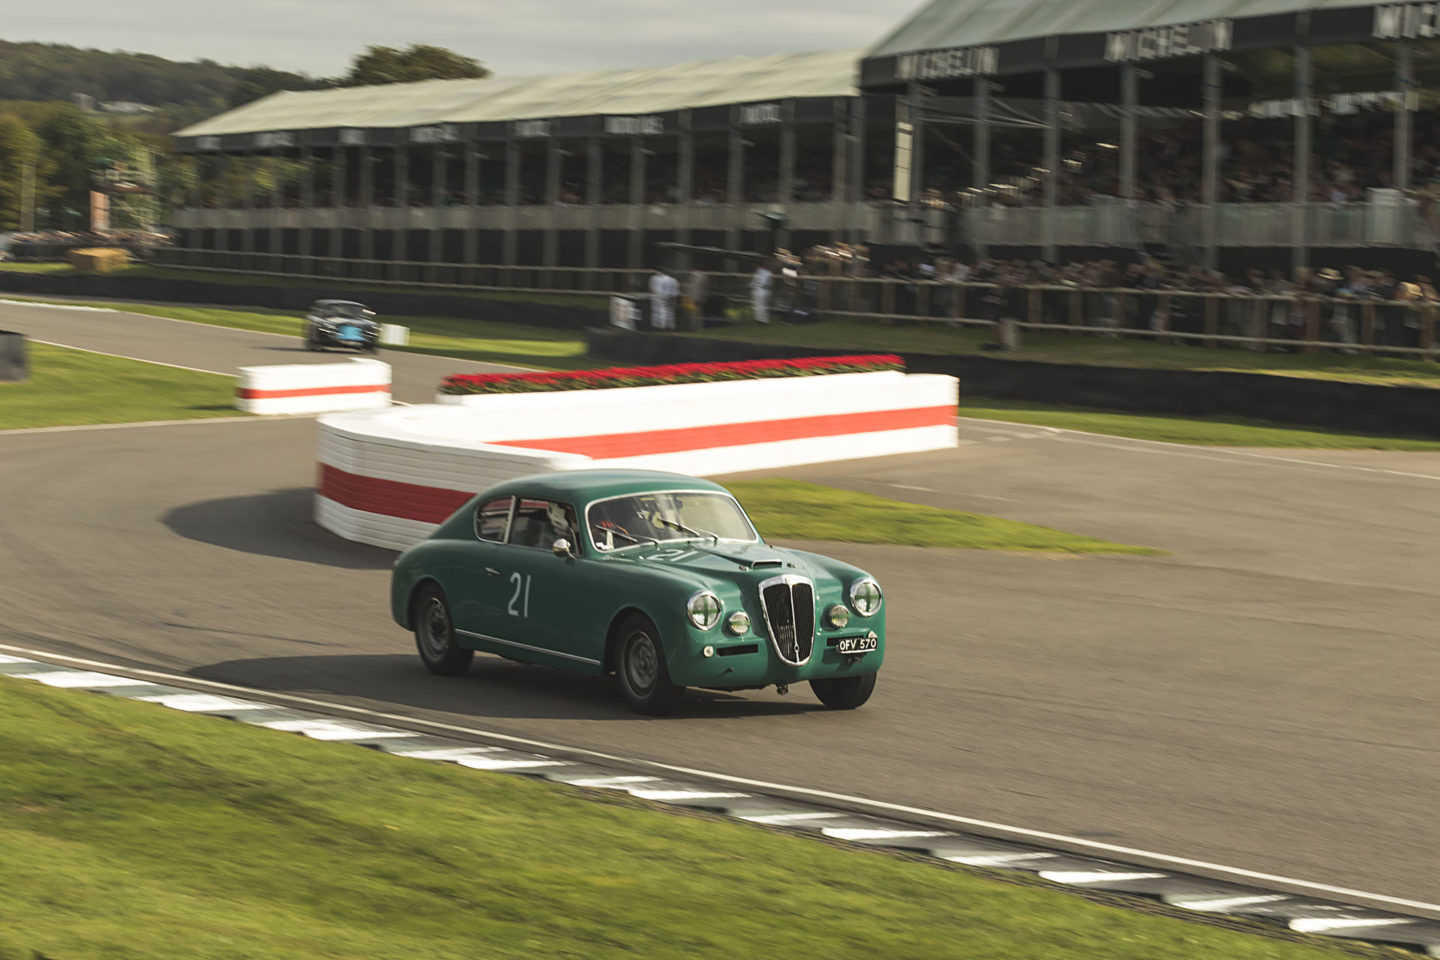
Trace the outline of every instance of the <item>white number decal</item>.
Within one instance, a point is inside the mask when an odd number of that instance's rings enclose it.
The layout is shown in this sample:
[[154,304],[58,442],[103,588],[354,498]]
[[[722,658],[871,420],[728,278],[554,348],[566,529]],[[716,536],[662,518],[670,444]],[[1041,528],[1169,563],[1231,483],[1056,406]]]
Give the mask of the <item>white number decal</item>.
[[668,548],[654,552],[651,556],[651,560],[670,562],[678,562],[682,560],[693,556],[697,557],[701,555],[698,551],[675,548]]
[[[518,571],[511,574],[510,581],[515,586],[515,590],[507,609],[508,615],[528,618],[528,610],[531,578],[528,574],[523,577]],[[521,610],[516,609],[516,602],[521,602]]]

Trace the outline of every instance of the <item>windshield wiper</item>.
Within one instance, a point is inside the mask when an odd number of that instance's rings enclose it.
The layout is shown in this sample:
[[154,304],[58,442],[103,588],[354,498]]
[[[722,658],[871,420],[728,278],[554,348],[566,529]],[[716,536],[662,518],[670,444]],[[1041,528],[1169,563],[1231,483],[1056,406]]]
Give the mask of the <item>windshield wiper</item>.
[[661,517],[657,517],[658,522],[662,525],[698,537],[708,537],[718,543],[720,538],[717,534],[707,531],[699,530],[688,526],[680,522]]
[[629,533],[613,527],[603,527],[597,525],[593,529],[612,537],[618,536],[628,540],[635,544],[650,543],[655,545],[659,545],[660,541],[651,537],[638,537]]

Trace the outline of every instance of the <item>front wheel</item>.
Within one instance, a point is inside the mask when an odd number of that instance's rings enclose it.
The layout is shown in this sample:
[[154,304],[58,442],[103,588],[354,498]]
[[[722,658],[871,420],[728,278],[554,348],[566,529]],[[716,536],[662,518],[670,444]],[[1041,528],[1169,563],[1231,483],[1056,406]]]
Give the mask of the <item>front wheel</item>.
[[874,690],[877,674],[872,673],[850,677],[810,680],[813,692],[824,705],[832,709],[855,709],[867,702]]
[[670,713],[680,701],[684,689],[670,682],[658,631],[648,617],[633,613],[619,627],[615,664],[622,696],[634,711],[648,715],[662,715]]
[[423,588],[416,600],[414,626],[417,648],[423,663],[430,672],[444,676],[460,676],[467,672],[475,651],[458,647],[455,641],[453,625],[447,603],[443,593],[438,586],[432,583]]

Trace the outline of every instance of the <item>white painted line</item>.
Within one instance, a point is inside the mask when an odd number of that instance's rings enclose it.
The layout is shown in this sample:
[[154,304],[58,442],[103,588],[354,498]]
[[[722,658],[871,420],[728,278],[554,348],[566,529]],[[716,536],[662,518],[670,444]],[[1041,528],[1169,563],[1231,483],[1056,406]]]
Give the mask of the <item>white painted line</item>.
[[1321,933],[1334,930],[1393,926],[1417,922],[1407,918],[1345,918],[1302,918],[1289,921],[1288,927],[1296,932]]
[[24,663],[33,663],[37,662],[27,658],[17,657],[8,655],[0,654],[0,663],[9,663],[13,664]]
[[566,765],[567,762],[541,759],[509,759],[479,756],[457,760],[460,765],[475,769],[497,771],[517,769],[524,769]]
[[22,433],[75,433],[81,430],[134,430],[138,427],[157,426],[191,426],[203,423],[267,423],[273,420],[311,420],[320,415],[316,413],[274,413],[264,416],[255,416],[243,413],[238,416],[208,417],[192,417],[186,420],[133,420],[127,423],[73,423],[67,426],[21,426],[8,430],[0,430],[0,436],[10,436]]
[[625,765],[688,775],[743,786],[759,791],[773,791],[830,801],[835,803],[921,817],[1039,841],[1046,841],[1118,856],[1139,858],[1177,867],[1187,867],[1229,877],[1268,882],[1341,897],[1440,914],[1440,905],[1232,866],[1011,825],[819,789],[779,783],[629,757],[459,725],[379,711],[324,700],[255,689],[151,670],[133,668],[30,648],[0,643],[0,649],[36,658],[126,672],[184,686],[197,686],[362,716],[369,719],[481,737],[540,750],[583,756]]
[[303,719],[261,722],[255,725],[267,728],[287,732],[298,733],[313,739],[331,741],[355,741],[359,740],[411,738],[420,735],[413,732],[394,730],[374,730],[350,725],[340,721]]
[[24,678],[35,680],[52,687],[63,688],[93,689],[114,687],[147,685],[147,681],[140,681],[113,675],[83,671],[54,672],[20,675]]
[[31,338],[26,338],[31,342],[60,347],[77,351],[100,355],[195,372],[224,376],[234,379],[238,374],[224,372],[169,363],[142,358],[79,347],[69,344]]
[[743,816],[738,818],[746,821],[766,825],[783,825],[829,819],[844,818],[846,814],[835,812],[805,812],[799,813]]
[[457,762],[461,760],[475,757],[483,754],[497,752],[503,749],[498,747],[468,747],[466,748],[438,748],[404,751],[394,751],[395,755],[408,758]]
[[202,693],[194,694],[170,694],[159,696],[135,698],[145,702],[156,703],[170,708],[187,712],[206,713],[249,711],[266,709],[265,705]]
[[969,855],[958,855],[946,856],[942,858],[949,861],[974,866],[1005,866],[1010,864],[1057,858],[1061,854],[1040,852],[1025,853],[993,854]]
[[745,793],[679,789],[671,790],[649,790],[643,789],[628,789],[631,795],[641,799],[664,802],[673,801],[708,799],[744,798],[751,795]]
[[1041,871],[1037,874],[1044,879],[1061,884],[1080,885],[1162,878],[1170,875],[1164,873],[1148,872],[1071,871]]
[[884,485],[899,489],[923,492],[936,492],[931,488],[906,484],[888,482]]
[[1204,912],[1228,912],[1237,907],[1274,903],[1291,899],[1288,895],[1259,895],[1178,901],[1168,901],[1175,905],[1186,909]]
[[644,776],[615,776],[611,777],[588,778],[576,780],[558,781],[570,786],[594,788],[623,788],[628,785],[649,782],[658,782],[661,778]]
[[0,305],[14,305],[41,308],[59,309],[90,312],[119,312],[111,308],[105,307],[94,307],[81,305],[39,301],[33,301],[13,299],[0,299]]
[[821,833],[835,839],[854,841],[898,839],[947,836],[944,831],[909,830],[886,828],[822,828]]

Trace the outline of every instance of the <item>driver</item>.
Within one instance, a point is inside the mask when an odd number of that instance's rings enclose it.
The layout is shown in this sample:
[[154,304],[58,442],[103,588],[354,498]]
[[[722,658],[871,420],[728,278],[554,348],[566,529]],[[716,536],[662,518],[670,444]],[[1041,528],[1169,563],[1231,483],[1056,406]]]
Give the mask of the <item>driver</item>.
[[552,501],[546,504],[546,512],[549,528],[540,533],[538,546],[548,549],[559,539],[571,537],[571,526],[566,508],[561,504]]

